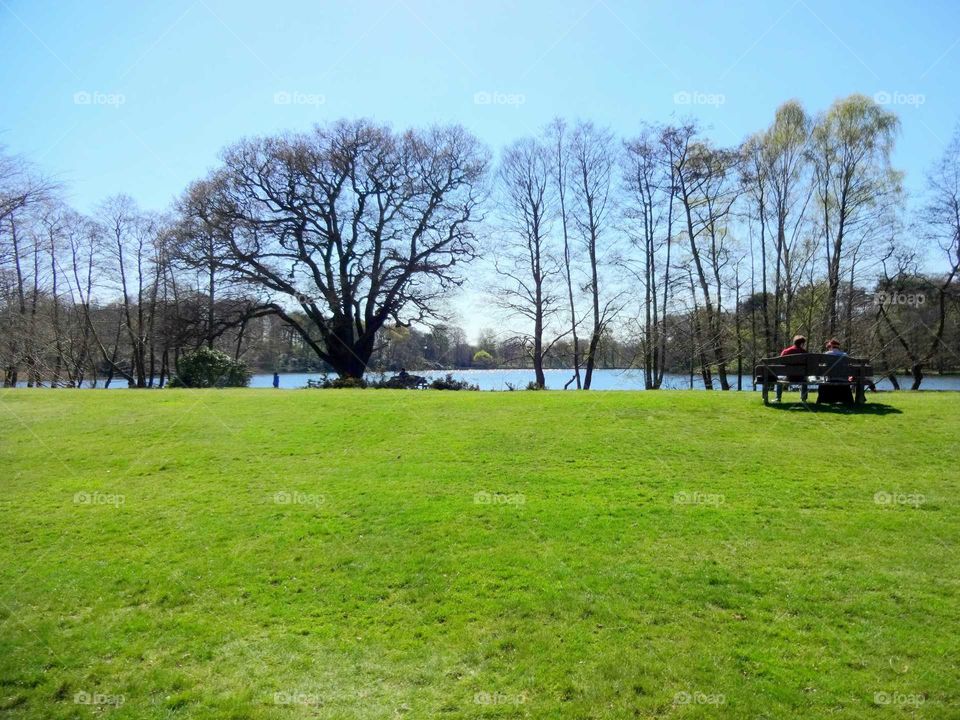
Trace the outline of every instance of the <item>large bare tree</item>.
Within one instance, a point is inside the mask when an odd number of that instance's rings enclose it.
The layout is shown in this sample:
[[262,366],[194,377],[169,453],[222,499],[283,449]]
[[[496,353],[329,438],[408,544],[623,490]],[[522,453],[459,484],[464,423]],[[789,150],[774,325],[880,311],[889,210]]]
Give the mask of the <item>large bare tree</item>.
[[[216,225],[227,249],[220,264],[241,279],[272,293],[271,309],[293,327],[303,340],[342,377],[361,377],[367,369],[378,332],[389,320],[402,325],[427,319],[436,313],[438,299],[450,288],[461,284],[460,266],[477,254],[475,232],[489,159],[487,150],[471,135],[458,126],[396,132],[364,120],[340,122],[302,134],[268,137],[239,143],[225,151],[223,166],[202,188],[212,193],[210,222]],[[298,306],[306,321],[290,311]]]

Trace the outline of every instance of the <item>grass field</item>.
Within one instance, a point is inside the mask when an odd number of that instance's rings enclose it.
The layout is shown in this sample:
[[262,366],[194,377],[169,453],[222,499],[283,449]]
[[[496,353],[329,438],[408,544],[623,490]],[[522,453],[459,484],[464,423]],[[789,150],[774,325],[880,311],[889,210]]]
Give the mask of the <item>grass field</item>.
[[882,395],[862,413],[810,412],[794,404],[764,409],[758,395],[706,393],[460,393],[368,391],[240,391],[84,392],[19,390],[0,393],[0,714],[16,718],[627,718],[947,718],[960,716],[960,394]]

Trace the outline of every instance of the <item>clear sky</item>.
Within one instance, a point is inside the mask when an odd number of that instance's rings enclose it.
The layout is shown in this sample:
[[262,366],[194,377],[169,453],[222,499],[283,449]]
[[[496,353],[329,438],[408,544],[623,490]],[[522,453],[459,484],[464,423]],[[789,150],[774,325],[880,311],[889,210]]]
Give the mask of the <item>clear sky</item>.
[[896,159],[913,184],[942,149],[960,115],[960,2],[802,0],[779,2],[619,2],[611,0],[548,2],[385,0],[378,2],[171,0],[165,2],[0,0],[0,73],[4,95],[0,117],[0,138],[12,151],[24,153],[67,183],[76,206],[86,210],[106,195],[124,190],[148,207],[161,208],[192,179],[205,173],[223,146],[243,136],[292,129],[343,116],[369,116],[399,127],[440,122],[462,122],[495,149],[506,141],[539,128],[554,115],[591,118],[629,135],[641,121],[691,114],[712,126],[718,142],[735,142],[768,123],[778,103],[795,96],[813,111],[850,92],[888,93],[904,123]]
[[280,0],[258,3],[235,0],[100,1],[0,0],[0,75],[4,96],[0,111],[0,141],[64,183],[76,208],[88,211],[105,196],[125,191],[147,208],[161,209],[190,182],[215,165],[220,148],[244,136],[305,128],[334,118],[368,116],[398,128],[441,122],[463,123],[495,150],[513,138],[536,131],[552,117],[589,118],[630,136],[641,122],[693,115],[712,128],[717,143],[735,143],[769,123],[779,103],[797,97],[811,111],[824,109],[835,99],[857,91],[892,103],[904,126],[894,160],[906,172],[908,189],[920,190],[926,169],[941,152],[960,117],[960,1],[839,0],[624,2],[618,0],[518,1],[395,0],[347,2]]

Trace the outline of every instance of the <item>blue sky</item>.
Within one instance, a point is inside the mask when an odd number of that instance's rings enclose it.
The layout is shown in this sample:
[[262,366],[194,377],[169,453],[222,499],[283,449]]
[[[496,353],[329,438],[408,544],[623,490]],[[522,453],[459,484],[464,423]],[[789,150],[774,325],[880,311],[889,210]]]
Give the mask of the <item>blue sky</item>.
[[220,148],[243,136],[295,129],[342,116],[368,116],[401,127],[439,122],[461,122],[495,149],[557,116],[591,118],[629,136],[642,120],[663,121],[674,115],[693,115],[712,128],[717,142],[733,143],[768,123],[778,103],[795,96],[813,111],[850,92],[888,93],[904,123],[896,157],[910,188],[920,188],[924,171],[943,148],[960,116],[960,4],[954,0],[922,3],[803,0],[780,2],[618,2],[614,0],[578,0],[574,2],[433,2],[425,0],[338,3],[277,0],[268,4],[219,0],[172,0],[163,3],[0,0],[0,76],[5,96],[0,113],[0,141],[64,181],[75,206],[88,211],[103,197],[123,190],[149,208],[162,208],[188,183],[214,165]]

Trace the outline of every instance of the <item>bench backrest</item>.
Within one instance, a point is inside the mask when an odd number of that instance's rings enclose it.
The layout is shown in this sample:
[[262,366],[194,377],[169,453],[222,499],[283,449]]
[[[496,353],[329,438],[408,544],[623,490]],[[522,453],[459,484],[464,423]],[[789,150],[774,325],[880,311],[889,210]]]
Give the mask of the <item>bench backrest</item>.
[[820,377],[827,377],[831,379],[841,379],[845,380],[851,376],[851,367],[850,358],[847,356],[822,354],[824,355],[820,355],[810,356],[808,363],[809,374]]
[[845,380],[852,377],[856,381],[865,381],[871,378],[873,372],[868,360],[849,356],[812,353],[805,353],[762,359],[756,367],[755,374],[758,382],[768,381],[781,377],[794,380],[800,380],[809,377],[825,377],[832,380]]

